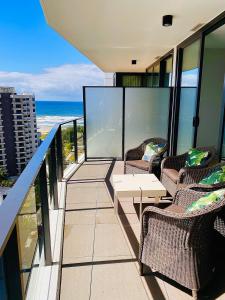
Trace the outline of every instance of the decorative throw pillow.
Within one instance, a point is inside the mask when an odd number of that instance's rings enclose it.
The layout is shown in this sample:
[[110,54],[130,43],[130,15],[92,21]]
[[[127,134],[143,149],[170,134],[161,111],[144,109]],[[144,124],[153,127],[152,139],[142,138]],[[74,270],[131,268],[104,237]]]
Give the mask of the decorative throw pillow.
[[213,172],[208,176],[202,179],[199,183],[202,184],[211,185],[225,182],[225,167],[223,166],[221,167],[220,167]]
[[164,144],[155,144],[152,142],[148,144],[147,143],[146,148],[144,154],[142,158],[142,160],[149,161],[150,161],[152,156],[156,154],[160,153],[165,146]]
[[204,208],[209,205],[221,200],[222,200],[225,195],[225,189],[221,189],[210,193],[208,193],[196,201],[195,201],[186,208],[186,212],[190,212]]
[[209,154],[209,152],[208,151],[204,151],[197,149],[190,149],[188,153],[188,155],[187,159],[185,163],[185,167],[200,166],[202,165],[207,158]]

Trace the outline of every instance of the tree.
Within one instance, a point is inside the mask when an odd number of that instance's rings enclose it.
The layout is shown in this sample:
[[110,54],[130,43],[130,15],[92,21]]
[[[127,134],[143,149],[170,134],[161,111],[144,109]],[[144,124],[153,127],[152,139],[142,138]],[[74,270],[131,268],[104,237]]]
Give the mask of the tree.
[[6,169],[0,168],[0,186],[6,187],[10,187],[14,185],[13,184],[14,182],[10,179],[7,177],[7,174],[5,170]]

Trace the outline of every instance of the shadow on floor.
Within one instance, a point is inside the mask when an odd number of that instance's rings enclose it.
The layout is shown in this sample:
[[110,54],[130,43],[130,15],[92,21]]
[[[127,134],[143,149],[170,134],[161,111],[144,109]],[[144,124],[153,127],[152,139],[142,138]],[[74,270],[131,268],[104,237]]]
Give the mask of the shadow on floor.
[[[129,222],[122,208],[119,203],[119,211],[122,211],[122,214],[119,216],[122,224],[127,236],[130,243],[137,259],[138,259],[139,247],[139,243],[131,227],[132,226],[126,226],[130,223]],[[148,286],[153,299],[162,300],[166,300],[166,299],[161,290],[161,288],[158,283],[156,279],[153,277],[146,276],[145,279]],[[114,196],[114,191],[110,180],[113,170],[115,163],[115,161],[113,161],[107,173],[107,175],[105,179],[105,182],[109,191],[111,197],[113,202]]]
[[[217,252],[216,257],[217,258],[215,274],[213,279],[209,283],[203,290],[199,292],[199,300],[213,300],[225,293],[225,238],[218,237],[216,243]],[[154,274],[144,276],[148,286],[153,299],[159,300],[164,300],[166,299],[162,292],[160,287],[155,277],[159,278],[176,288],[181,290],[191,296],[191,291],[170,279],[161,274],[155,271]],[[137,259],[139,255],[139,242],[136,237],[130,225],[125,213],[119,202],[120,220]],[[114,197],[114,193],[112,185],[110,179],[116,161],[113,161],[108,171],[105,181],[113,202]],[[136,212],[137,216],[139,216],[139,204],[134,202],[134,208]],[[151,273],[150,268],[146,267],[146,273]],[[169,204],[161,204],[160,207],[163,208]],[[143,204],[143,209],[148,206],[150,204]],[[173,300],[178,300],[177,298]]]

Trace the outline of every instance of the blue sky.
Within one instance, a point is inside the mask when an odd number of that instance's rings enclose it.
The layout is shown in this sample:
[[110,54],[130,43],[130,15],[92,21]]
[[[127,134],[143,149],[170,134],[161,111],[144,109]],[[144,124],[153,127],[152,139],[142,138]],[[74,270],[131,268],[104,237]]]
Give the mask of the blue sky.
[[40,5],[39,0],[11,0],[6,1],[1,1],[0,33],[1,40],[0,53],[0,85],[14,85],[19,92],[34,92],[37,99],[80,100],[82,85],[97,84],[103,84],[103,73],[95,66],[83,55],[66,41],[57,33],[47,25]]

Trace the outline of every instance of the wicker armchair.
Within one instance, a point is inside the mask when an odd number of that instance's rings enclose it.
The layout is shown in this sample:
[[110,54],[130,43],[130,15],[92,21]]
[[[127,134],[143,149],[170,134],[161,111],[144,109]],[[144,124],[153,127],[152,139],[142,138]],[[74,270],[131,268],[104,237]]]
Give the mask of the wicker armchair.
[[[196,190],[194,191],[203,192],[211,192],[218,189],[225,188],[225,182],[211,185],[200,184],[198,183],[192,184],[187,186],[187,189]],[[225,208],[219,212],[214,225],[215,230],[223,237],[225,238]],[[225,166],[225,162],[221,162],[221,163],[215,165],[211,167],[202,169],[203,170],[199,170],[198,174],[199,174],[198,180],[195,181],[198,182],[202,180],[203,178],[208,176],[220,167]]]
[[197,149],[205,151],[209,151],[209,155],[207,159],[201,166],[189,167],[185,167],[185,162],[187,158],[188,152],[181,155],[168,157],[163,160],[161,166],[161,181],[169,193],[174,196],[176,192],[179,188],[184,187],[190,184],[198,182],[201,180],[201,169],[208,167],[211,164],[215,163],[217,159],[216,150],[212,147],[199,147],[195,149]]
[[144,210],[142,220],[142,227],[140,247],[140,271],[143,276],[143,264],[184,286],[192,291],[193,298],[197,300],[197,291],[205,286],[212,277],[215,265],[214,262],[215,255],[213,255],[214,222],[217,214],[225,205],[225,198],[203,209],[187,213],[185,209],[188,205],[195,201],[205,194],[205,192],[197,192],[193,190],[183,189],[176,193],[173,203],[167,209],[162,209],[155,207],[148,207]]
[[[155,137],[157,138],[152,138],[145,140],[142,144],[135,148],[128,150],[125,155],[124,164],[124,174],[129,174],[138,173],[136,174],[145,173],[154,173],[159,176],[160,170],[160,166],[163,156],[167,150],[168,149],[168,145],[166,140],[162,138],[159,138]],[[165,144],[165,147],[161,150],[159,154],[155,155],[154,154],[149,162],[142,160],[142,156],[144,155],[145,149],[147,144],[152,142],[156,144]]]

